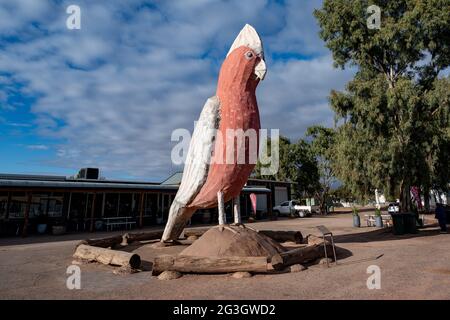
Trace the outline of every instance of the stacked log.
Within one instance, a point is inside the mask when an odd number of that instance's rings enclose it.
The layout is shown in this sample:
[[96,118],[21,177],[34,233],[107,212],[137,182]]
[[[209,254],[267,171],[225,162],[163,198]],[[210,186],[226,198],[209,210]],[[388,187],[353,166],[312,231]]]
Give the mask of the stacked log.
[[123,236],[124,240],[124,244],[126,243],[125,242],[129,244],[133,242],[140,241],[144,241],[157,240],[161,239],[163,232],[164,231],[151,231],[153,232],[137,233],[128,233]]
[[104,248],[115,247],[113,246],[120,244],[124,238],[120,235],[117,236],[109,237],[105,238],[91,239],[82,240],[78,245],[78,246],[83,245],[95,246],[96,247]]
[[304,247],[291,250],[281,253],[275,255],[271,257],[270,261],[272,266],[276,270],[281,270],[292,265],[297,264],[303,264],[311,262],[316,260],[325,256],[325,245],[328,255],[328,256],[332,257],[332,248],[331,244],[327,241],[325,241],[321,238],[313,235],[309,235],[307,239],[308,241],[308,245]]
[[125,245],[138,241],[142,241],[157,240],[161,238],[163,233],[162,231],[151,231],[153,232],[137,233],[127,233],[123,235],[114,236],[105,238],[93,239],[82,240],[78,245],[88,245],[97,247],[106,248],[113,247],[120,244]]
[[152,275],[158,275],[165,271],[175,271],[187,273],[197,273],[210,274],[221,273],[244,272],[266,273],[271,269],[267,261],[267,257],[206,257],[184,256],[178,256],[165,255],[156,257],[154,261]]
[[86,261],[93,262],[98,262],[107,265],[119,266],[125,268],[136,269],[141,266],[141,260],[139,255],[122,251],[108,249],[81,244],[77,247],[73,257],[79,259]]
[[[311,262],[324,257],[324,242],[322,238],[310,236],[308,238],[310,244],[303,247],[276,254],[271,257],[239,257],[235,256],[223,257],[215,257],[177,256],[165,255],[156,257],[153,266],[153,275],[158,275],[165,271],[176,271],[186,273],[198,273],[203,274],[226,273],[240,272],[263,273],[271,273],[284,270],[288,267],[297,264],[303,264]],[[326,241],[327,252],[332,253],[331,245]]]
[[[124,245],[139,241],[148,241],[161,239],[163,231],[149,231],[151,232],[137,233],[127,233],[123,235],[119,235],[110,237],[95,239],[89,239],[83,240],[78,244],[81,245],[81,244],[105,248],[113,247],[120,244]],[[267,236],[278,242],[282,242],[291,241],[297,243],[302,243],[303,237],[300,231],[283,231],[261,230],[257,232]],[[193,236],[200,237],[210,228],[205,228],[201,229],[188,229],[184,231],[185,238]]]
[[[324,239],[309,234],[306,241],[308,245],[303,247],[276,254],[270,257],[240,257],[236,256],[222,257],[208,257],[186,256],[181,255],[175,256],[164,255],[155,258],[153,266],[153,274],[158,275],[164,271],[176,271],[186,273],[207,273],[205,274],[244,272],[261,273],[271,273],[283,270],[292,265],[308,263],[324,257]],[[120,244],[125,245],[137,241],[156,240],[162,238],[162,230],[142,233],[129,233],[122,235],[105,238],[84,240],[79,243],[73,257],[89,261],[94,261],[104,264],[134,269],[139,268],[142,262],[138,254],[106,249]],[[279,242],[291,241],[297,243],[303,243],[303,235],[297,231],[280,231],[262,230],[258,232]],[[185,237],[195,236],[199,237],[209,229],[190,229],[185,231]],[[332,248],[329,242],[325,240],[328,256],[331,256]]]

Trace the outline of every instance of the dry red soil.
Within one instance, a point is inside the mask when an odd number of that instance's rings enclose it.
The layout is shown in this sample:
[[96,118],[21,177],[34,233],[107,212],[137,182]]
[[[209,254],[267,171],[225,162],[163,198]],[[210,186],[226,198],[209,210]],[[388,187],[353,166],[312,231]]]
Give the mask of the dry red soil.
[[[160,281],[148,271],[131,274],[113,274],[115,268],[94,263],[81,265],[81,290],[70,290],[66,288],[67,267],[72,265],[74,248],[80,239],[93,236],[86,234],[6,239],[0,239],[0,299],[7,299],[280,299],[450,299],[450,234],[440,234],[431,215],[427,219],[427,223],[432,224],[415,235],[393,236],[391,231],[366,227],[353,229],[351,214],[338,214],[325,217],[320,217],[260,222],[251,224],[255,229],[290,230],[300,230],[304,235],[319,234],[315,226],[324,225],[334,232],[337,246],[344,249],[346,256],[340,260],[338,265],[327,268],[321,265],[313,265],[303,272],[272,275],[257,275],[244,279],[235,279],[227,275],[186,275],[176,280]],[[133,245],[126,249],[138,253],[144,261],[144,268],[151,266],[151,261],[156,255],[177,253],[186,248],[186,245],[162,248],[154,248],[149,244]],[[372,265],[380,266],[381,273],[381,289],[369,290],[366,283],[369,276],[366,269]],[[94,234],[97,238],[106,234]]]

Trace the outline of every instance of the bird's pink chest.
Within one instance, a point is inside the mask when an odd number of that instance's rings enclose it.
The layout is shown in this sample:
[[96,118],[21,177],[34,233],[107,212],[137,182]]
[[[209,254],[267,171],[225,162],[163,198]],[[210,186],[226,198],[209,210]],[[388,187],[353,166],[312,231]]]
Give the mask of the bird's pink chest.
[[[217,192],[221,190],[224,194],[224,200],[227,201],[239,195],[255,166],[258,152],[259,142],[260,118],[255,95],[249,94],[238,97],[230,97],[224,96],[219,98],[221,105],[221,112],[219,129],[211,165],[208,174],[207,181],[193,202],[192,206],[203,208],[209,208],[217,205]],[[239,144],[240,140],[244,144]]]

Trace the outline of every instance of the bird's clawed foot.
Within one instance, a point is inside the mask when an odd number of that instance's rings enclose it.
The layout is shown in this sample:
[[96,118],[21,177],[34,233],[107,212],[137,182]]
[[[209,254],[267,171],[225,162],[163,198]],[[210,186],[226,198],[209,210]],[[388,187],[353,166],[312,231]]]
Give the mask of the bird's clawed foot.
[[234,223],[229,226],[238,227],[246,228],[246,226],[242,223]]
[[236,234],[239,233],[234,229],[231,227],[234,225],[231,225],[223,227],[226,228],[226,229],[231,231],[232,232]]

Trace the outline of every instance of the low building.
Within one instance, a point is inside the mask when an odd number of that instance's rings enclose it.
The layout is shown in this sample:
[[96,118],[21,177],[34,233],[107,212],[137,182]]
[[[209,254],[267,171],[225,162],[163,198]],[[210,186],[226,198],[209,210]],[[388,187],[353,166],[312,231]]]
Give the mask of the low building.
[[[167,220],[169,209],[177,191],[181,176],[181,172],[173,175],[161,183],[136,181],[107,180],[99,179],[98,169],[88,169],[75,177],[34,175],[0,174],[0,235],[21,235],[29,233],[35,233],[39,224],[47,226],[48,233],[53,225],[65,226],[68,231],[90,231],[163,225]],[[291,183],[266,180],[249,179],[241,194],[241,212],[244,219],[254,214],[256,219],[261,219],[269,217],[273,206],[290,199]],[[192,218],[192,223],[214,223],[217,219],[217,209],[199,210]],[[256,216],[253,212],[250,194],[256,194]],[[232,216],[231,205],[229,202],[226,207],[229,220]]]

